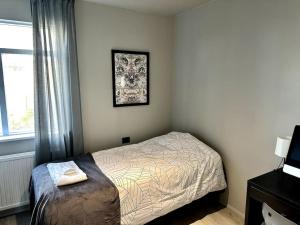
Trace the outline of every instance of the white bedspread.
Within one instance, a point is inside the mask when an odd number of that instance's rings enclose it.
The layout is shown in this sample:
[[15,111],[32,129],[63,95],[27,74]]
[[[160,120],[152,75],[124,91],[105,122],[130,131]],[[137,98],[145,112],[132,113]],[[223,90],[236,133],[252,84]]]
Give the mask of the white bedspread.
[[121,206],[121,225],[133,225],[144,224],[152,220],[204,196],[208,193],[226,188],[226,183],[225,181],[221,158],[218,153],[188,133],[171,132],[169,134],[154,138],[138,144],[124,146],[94,153],[93,156],[98,166],[111,180],[116,186],[119,191]]

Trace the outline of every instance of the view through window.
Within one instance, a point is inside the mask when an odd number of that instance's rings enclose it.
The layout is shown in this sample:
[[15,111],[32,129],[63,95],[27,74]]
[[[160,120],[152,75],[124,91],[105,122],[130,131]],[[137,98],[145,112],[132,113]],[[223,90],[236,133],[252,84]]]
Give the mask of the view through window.
[[32,50],[33,46],[32,29],[31,24],[20,22],[4,21],[0,20],[0,99],[0,136],[4,136],[20,134],[33,133],[34,131],[34,98],[33,63]]

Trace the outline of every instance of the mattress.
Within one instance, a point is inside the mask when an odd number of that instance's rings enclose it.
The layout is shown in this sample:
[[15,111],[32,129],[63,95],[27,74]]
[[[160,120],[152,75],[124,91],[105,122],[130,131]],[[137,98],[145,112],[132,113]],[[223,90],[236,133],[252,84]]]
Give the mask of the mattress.
[[97,165],[102,171],[115,185],[119,192],[121,211],[121,225],[135,225],[144,224],[167,213],[183,206],[206,195],[207,193],[225,189],[226,185],[221,158],[219,154],[211,148],[188,133],[171,132],[171,133],[148,140],[137,144],[129,145],[93,153],[93,157]]

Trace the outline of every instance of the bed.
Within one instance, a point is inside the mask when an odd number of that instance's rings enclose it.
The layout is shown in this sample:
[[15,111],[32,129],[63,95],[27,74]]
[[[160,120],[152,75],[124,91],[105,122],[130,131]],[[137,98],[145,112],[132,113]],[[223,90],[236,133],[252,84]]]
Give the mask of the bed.
[[[118,216],[119,224],[126,225],[135,225],[144,224],[167,213],[183,206],[206,195],[211,192],[222,190],[226,188],[226,183],[223,170],[222,160],[218,153],[188,133],[171,132],[171,133],[161,136],[136,144],[124,146],[103,151],[99,151],[91,154],[95,164],[116,189],[118,193],[117,199],[113,191],[114,198],[109,198],[109,194],[104,194],[116,205],[108,212],[115,211]],[[54,187],[46,189],[40,188],[47,182],[52,182],[46,176],[46,171],[44,171],[44,181],[40,183],[37,170],[32,179],[35,187],[34,196],[39,199],[45,196],[51,189],[53,194]],[[76,185],[66,186],[66,190],[76,196],[76,187],[82,196],[90,195],[90,191],[84,192],[85,187],[79,188]],[[96,222],[96,218],[92,220],[89,215],[89,220],[84,220],[85,224],[104,224]],[[35,225],[51,225],[48,223],[41,223],[35,218],[33,220]],[[55,224],[62,225],[69,223],[56,221]],[[118,224],[115,222],[108,222],[111,220],[106,218],[107,224]],[[102,210],[93,211],[90,215],[94,215]],[[38,208],[47,208],[48,200],[47,203]],[[90,204],[97,208],[97,201]],[[33,217],[41,217],[38,213],[34,213]],[[107,198],[100,206],[108,202]],[[93,187],[100,186],[96,182]],[[39,201],[35,198],[35,205]],[[82,217],[86,216],[87,212],[81,216]],[[84,210],[90,210],[86,206]],[[109,218],[106,215],[101,217]],[[48,198],[53,200],[53,196]],[[88,199],[88,197],[83,197],[83,199]],[[44,212],[42,216],[47,216]],[[46,221],[54,220],[51,218]],[[76,201],[85,201],[81,199]],[[85,185],[83,181],[81,185]],[[66,202],[65,198],[62,202]],[[83,205],[82,202],[78,205]]]

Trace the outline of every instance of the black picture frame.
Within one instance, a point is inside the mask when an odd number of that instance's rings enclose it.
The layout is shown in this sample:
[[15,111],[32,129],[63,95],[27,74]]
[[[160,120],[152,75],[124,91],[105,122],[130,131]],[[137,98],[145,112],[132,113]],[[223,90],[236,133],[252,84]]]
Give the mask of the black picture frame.
[[[113,107],[117,107],[134,106],[149,105],[150,103],[150,84],[149,80],[150,68],[150,56],[149,52],[143,51],[135,51],[125,50],[113,49],[111,50],[112,70],[112,79],[113,99]],[[145,55],[146,57],[146,68],[147,66],[146,75],[146,80],[147,78],[146,86],[147,84],[146,91],[146,102],[128,103],[117,103],[116,94],[117,87],[116,86],[116,69],[115,54],[120,54],[129,55]]]

